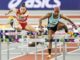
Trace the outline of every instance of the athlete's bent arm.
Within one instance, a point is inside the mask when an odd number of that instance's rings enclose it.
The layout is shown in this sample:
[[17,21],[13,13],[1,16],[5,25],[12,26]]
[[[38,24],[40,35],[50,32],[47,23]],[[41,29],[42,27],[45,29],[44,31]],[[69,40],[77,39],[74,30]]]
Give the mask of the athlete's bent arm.
[[77,28],[77,26],[67,17],[63,15],[61,15],[61,19],[62,18],[65,20],[69,21],[76,30]]
[[49,13],[44,16],[39,20],[39,26],[42,26],[42,20],[43,20],[50,17],[51,15],[51,13]]

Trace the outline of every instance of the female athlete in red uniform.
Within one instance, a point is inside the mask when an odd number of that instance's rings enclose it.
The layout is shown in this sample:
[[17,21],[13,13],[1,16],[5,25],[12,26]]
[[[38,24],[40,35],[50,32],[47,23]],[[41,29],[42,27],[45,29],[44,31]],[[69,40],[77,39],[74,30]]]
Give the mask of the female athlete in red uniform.
[[29,14],[25,6],[25,3],[23,3],[20,7],[19,9],[15,9],[9,10],[9,12],[5,14],[7,15],[12,12],[15,12],[16,14],[16,18],[19,24],[19,26],[15,28],[18,30],[25,30],[33,32],[37,32],[34,28],[27,23],[28,18]]
[[[4,15],[7,15],[12,12],[14,12],[16,14],[16,18],[19,24],[15,29],[18,30],[24,30],[37,33],[38,32],[34,29],[36,28],[34,28],[28,24],[27,20],[28,20],[29,13],[26,8],[25,5],[25,3],[23,3],[20,7],[19,9],[15,9],[9,10],[9,12]],[[35,45],[35,43],[33,42],[30,44],[28,45],[31,46]]]

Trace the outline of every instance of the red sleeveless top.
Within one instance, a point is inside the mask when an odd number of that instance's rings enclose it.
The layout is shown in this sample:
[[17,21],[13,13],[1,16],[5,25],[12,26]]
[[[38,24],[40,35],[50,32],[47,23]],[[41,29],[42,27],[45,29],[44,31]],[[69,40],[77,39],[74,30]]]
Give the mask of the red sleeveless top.
[[[20,13],[20,9],[18,9],[16,13],[16,17],[19,22],[22,23],[26,22],[28,17],[28,15],[26,15],[26,12],[22,13],[24,14]],[[23,17],[19,16],[21,15],[23,15]]]

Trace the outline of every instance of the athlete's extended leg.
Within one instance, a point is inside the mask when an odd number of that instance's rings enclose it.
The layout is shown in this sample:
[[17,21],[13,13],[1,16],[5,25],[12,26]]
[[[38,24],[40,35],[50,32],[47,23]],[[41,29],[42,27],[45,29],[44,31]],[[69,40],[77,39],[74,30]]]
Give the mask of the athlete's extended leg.
[[37,30],[30,25],[27,25],[25,28],[25,30],[33,32],[37,32]]
[[67,34],[70,34],[70,36],[73,36],[73,34],[71,34],[68,30],[67,26],[63,23],[59,22],[57,27],[57,31],[58,30],[64,29]]
[[15,27],[15,30],[20,31],[22,30],[22,26],[21,28],[20,24],[16,25],[15,25],[14,29]]
[[[34,34],[36,38],[37,36],[38,38],[37,31],[37,30],[31,26],[29,25],[27,25],[25,29],[25,30],[36,33]],[[30,47],[34,47],[35,46],[35,42],[33,42],[29,44]],[[39,42],[36,43],[39,44]]]

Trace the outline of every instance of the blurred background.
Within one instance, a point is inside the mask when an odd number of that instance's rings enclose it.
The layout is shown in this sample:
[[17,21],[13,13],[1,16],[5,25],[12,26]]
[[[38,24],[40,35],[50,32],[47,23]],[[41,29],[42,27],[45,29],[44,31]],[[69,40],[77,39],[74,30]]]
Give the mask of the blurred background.
[[[11,9],[15,8],[19,8],[22,3],[25,3],[26,5],[27,10],[29,13],[28,23],[34,27],[37,28],[39,23],[39,19],[43,16],[50,12],[53,12],[53,10],[55,6],[59,6],[61,10],[60,11],[61,14],[63,14],[68,17],[75,23],[78,28],[78,31],[79,35],[77,39],[79,43],[80,41],[80,0],[0,0],[0,41],[3,41],[5,38],[5,42],[7,39],[7,41],[9,40],[10,42],[14,40],[15,39],[14,37],[16,36],[7,36],[4,34],[3,33],[11,32],[13,35],[16,35],[16,33],[14,34],[15,30],[9,25],[11,24],[8,24],[10,20],[9,21],[8,17],[13,16],[15,16],[15,13],[12,12],[12,13],[6,16],[5,13],[6,13]],[[12,53],[21,53],[22,56],[22,52],[26,52],[26,49],[23,47],[20,48],[18,47],[22,46],[21,43],[17,44],[13,43],[11,43],[9,47],[10,49],[9,51]],[[14,58],[20,54],[10,54],[8,57],[7,52],[7,48],[8,48],[7,44],[2,44],[3,48],[2,46],[2,52],[7,54],[5,55],[1,55],[3,56],[2,59],[3,60],[10,59],[8,58],[10,55],[10,58]],[[67,25],[69,30],[73,31],[71,30],[73,30],[72,25],[68,22],[62,19],[60,20]],[[47,19],[43,21],[43,26],[46,27],[47,27],[48,19]],[[35,49],[31,48],[30,47],[29,52],[35,51]],[[63,31],[59,34],[59,33],[58,31],[58,35],[63,35],[64,33]],[[18,21],[17,23],[16,19],[13,20],[15,21],[14,24],[18,24]],[[71,56],[66,58],[75,58],[76,59],[74,56],[76,55],[73,56],[73,57]],[[21,51],[21,49],[22,49],[24,48],[24,51]],[[80,47],[80,42],[79,45],[76,47]],[[25,43],[24,43],[23,45],[28,45]],[[16,47],[19,48],[19,49],[16,49]],[[79,49],[78,53],[80,52],[80,51]],[[66,60],[70,60],[69,59],[66,59]],[[59,59],[63,60],[60,58],[59,58]],[[0,47],[1,49],[1,44]],[[80,55],[77,55],[77,57],[78,56]],[[71,60],[72,60],[74,59],[70,59]],[[20,35],[19,37],[21,37]],[[26,60],[28,60],[27,58]],[[72,48],[72,45],[71,46]],[[7,58],[4,58],[5,57]]]
[[[19,8],[20,5],[24,2],[26,5],[26,7],[29,12],[29,14],[30,18],[28,19],[29,23],[35,25],[39,23],[40,22],[38,22],[41,16],[43,16],[49,12],[53,12],[53,10],[55,6],[59,6],[61,10],[61,13],[67,16],[72,20],[73,20],[76,25],[79,26],[80,26],[79,24],[80,22],[79,23],[80,19],[80,2],[79,4],[80,0],[3,0],[5,1],[1,0],[0,3],[0,24],[5,24],[9,21],[8,17],[5,16],[5,13],[8,12],[9,9],[18,8]],[[47,23],[47,18],[43,23],[45,26]],[[11,13],[11,14],[8,15],[10,16],[12,15],[15,16],[15,13]],[[45,21],[46,23],[44,23]]]

